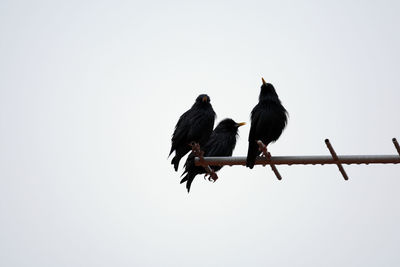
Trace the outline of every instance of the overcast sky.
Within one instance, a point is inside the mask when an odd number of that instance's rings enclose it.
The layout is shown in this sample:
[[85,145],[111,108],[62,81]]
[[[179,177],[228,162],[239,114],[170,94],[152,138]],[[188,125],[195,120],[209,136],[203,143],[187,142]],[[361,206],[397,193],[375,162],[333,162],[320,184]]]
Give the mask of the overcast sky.
[[[198,176],[193,183],[190,195],[179,182],[182,171],[174,172],[168,157],[171,135],[179,116],[191,106],[199,93],[207,93],[218,116],[216,122],[227,117],[248,122],[250,111],[257,102],[262,77],[273,84],[290,115],[288,126],[278,142],[269,146],[272,155],[330,155],[323,141],[329,137],[338,154],[396,154],[391,138],[400,136],[399,114],[400,24],[400,5],[397,1],[168,1],[14,1],[2,0],[0,7],[0,266],[365,266],[399,266],[400,218],[400,165],[360,165],[344,166],[351,180],[345,182],[336,166],[278,166],[284,180],[278,181],[269,168],[257,166],[252,170],[238,166],[224,168],[219,173],[219,180],[213,184]],[[242,127],[234,155],[246,155],[249,125]]]

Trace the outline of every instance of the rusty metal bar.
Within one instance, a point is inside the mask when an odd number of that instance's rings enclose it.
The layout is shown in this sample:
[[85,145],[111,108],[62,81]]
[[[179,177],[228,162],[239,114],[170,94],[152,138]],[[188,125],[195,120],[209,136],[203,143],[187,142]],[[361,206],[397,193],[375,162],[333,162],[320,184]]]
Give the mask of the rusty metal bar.
[[[272,164],[277,165],[313,165],[338,164],[331,156],[321,155],[316,155],[314,156],[272,156],[270,160],[268,160],[264,157],[258,157],[256,161],[255,165],[268,165]],[[400,157],[397,155],[337,155],[339,163],[348,165],[355,164],[400,164]],[[222,166],[226,165],[230,166],[237,165],[246,165],[246,157],[205,157],[201,163],[199,158],[197,156],[195,159],[195,166],[203,166],[203,164],[214,166]]]
[[[260,140],[258,140],[257,143],[259,147],[259,149],[263,154],[265,158],[269,161],[271,160],[271,155],[269,151],[268,153],[267,146]],[[275,165],[276,164],[271,163],[269,164],[271,168],[278,180],[282,180],[282,177],[279,172]]]
[[396,139],[397,138],[393,138],[392,141],[400,157],[400,148],[399,144]]
[[[346,155],[338,156],[327,138],[325,142],[332,156],[325,156],[321,155],[315,156],[276,156],[272,157],[270,153],[267,151],[267,147],[259,140],[258,144],[261,150],[265,156],[257,157],[255,165],[270,165],[275,174],[279,180],[282,179],[275,165],[318,165],[333,164],[337,165],[345,180],[348,180],[348,176],[344,170],[342,164],[390,164],[400,164],[400,147],[395,137],[392,141],[399,155]],[[227,165],[231,166],[236,165],[246,165],[246,157],[204,157],[198,146],[198,149],[192,149],[194,153],[196,150],[195,165],[198,166],[203,166],[213,179],[213,174],[216,175],[209,166],[222,166]]]
[[346,181],[347,179],[348,181],[348,176],[343,167],[341,163],[339,162],[338,157],[336,153],[329,140],[330,139],[325,139],[325,142],[332,156],[332,157],[336,163],[337,167],[338,165],[339,170]]

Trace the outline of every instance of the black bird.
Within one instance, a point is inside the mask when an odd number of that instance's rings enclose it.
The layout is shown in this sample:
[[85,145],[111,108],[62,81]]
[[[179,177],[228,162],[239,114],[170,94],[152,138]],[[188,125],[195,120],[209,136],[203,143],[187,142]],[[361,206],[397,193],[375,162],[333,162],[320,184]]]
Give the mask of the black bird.
[[[238,135],[238,128],[246,123],[242,122],[243,123],[237,123],[231,119],[228,118],[221,121],[214,130],[211,135],[204,147],[200,147],[203,152],[204,150],[204,156],[231,156],[236,144],[236,140]],[[188,193],[192,183],[196,175],[205,173],[204,167],[199,166],[195,166],[194,161],[195,156],[193,152],[188,155],[185,165],[185,170],[182,176],[186,174],[186,176],[182,179],[180,183],[186,182],[186,186]],[[215,172],[220,170],[223,166],[210,166]]]
[[200,144],[200,146],[204,145],[210,136],[212,132],[216,115],[211,105],[209,96],[205,94],[202,94],[197,97],[195,102],[190,109],[180,116],[171,139],[172,143],[171,149],[169,155],[171,155],[173,151],[175,151],[175,155],[171,162],[174,166],[176,172],[178,168],[180,159],[191,150],[190,143],[195,142]]
[[251,126],[248,140],[249,144],[247,157],[246,166],[252,169],[254,166],[257,156],[261,154],[257,141],[260,140],[267,146],[271,142],[275,141],[279,138],[287,123],[287,117],[288,113],[281,103],[281,102],[272,84],[268,83],[262,78],[262,84],[259,98],[259,102],[253,109],[251,113]]

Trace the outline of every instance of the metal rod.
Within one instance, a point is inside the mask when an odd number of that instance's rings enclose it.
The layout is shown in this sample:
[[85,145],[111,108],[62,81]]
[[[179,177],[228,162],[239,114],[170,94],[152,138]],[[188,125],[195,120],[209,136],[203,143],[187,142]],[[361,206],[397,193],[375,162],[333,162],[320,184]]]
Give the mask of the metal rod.
[[[390,164],[400,164],[400,146],[395,137],[392,141],[399,155],[346,155],[338,156],[327,138],[325,142],[332,156],[276,156],[272,157],[270,153],[267,151],[267,147],[259,140],[258,145],[265,156],[257,157],[255,165],[270,165],[275,174],[279,180],[282,179],[275,165],[316,165],[333,164],[337,165],[345,180],[349,179],[342,165],[343,164]],[[222,166],[227,165],[231,166],[236,165],[246,165],[246,157],[204,157],[200,150],[198,148],[195,160],[195,165],[205,167],[207,172],[211,171],[215,174],[209,166]],[[194,148],[192,152],[196,152]]]
[[[271,168],[278,180],[282,180],[282,177],[279,172],[275,165],[276,164],[270,163]],[[271,155],[270,152],[267,152],[267,158],[270,162],[271,159]]]
[[[337,162],[348,165],[355,164],[400,164],[400,157],[397,155],[341,155],[337,156],[339,161],[335,161],[332,156],[320,155],[315,155],[313,156],[272,156],[270,160],[268,160],[264,157],[258,157],[256,161],[255,165],[270,165],[271,163],[275,165],[314,165],[337,164]],[[231,166],[236,165],[246,165],[246,157],[204,157],[202,162],[200,164],[200,160],[197,156],[195,159],[195,165],[198,166],[208,165],[211,166],[222,166],[227,165]]]
[[[265,158],[269,161],[271,160],[271,155],[269,151],[268,153],[267,146],[260,140],[258,140],[257,143],[259,147],[259,149],[263,154]],[[278,180],[282,180],[282,177],[279,172],[275,165],[276,164],[271,163],[269,164],[271,168]]]
[[343,167],[341,163],[339,162],[338,157],[335,151],[330,143],[329,139],[325,139],[325,142],[332,156],[332,157],[335,161],[337,166],[338,166],[339,170],[346,181],[347,179],[348,181],[348,176]]
[[400,148],[399,144],[396,139],[397,138],[393,138],[392,141],[400,157]]

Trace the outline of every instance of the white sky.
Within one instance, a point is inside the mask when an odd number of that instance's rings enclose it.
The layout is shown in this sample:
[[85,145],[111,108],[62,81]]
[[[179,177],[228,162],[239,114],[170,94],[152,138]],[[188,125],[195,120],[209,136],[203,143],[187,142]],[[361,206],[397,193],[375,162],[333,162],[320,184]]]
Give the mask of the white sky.
[[[167,158],[170,147],[170,137],[179,116],[190,107],[198,94],[208,93],[219,120],[230,117],[237,121],[249,121],[249,113],[257,101],[262,76],[274,85],[290,115],[289,125],[279,141],[270,147],[272,155],[330,155],[322,140],[329,137],[338,154],[396,154],[390,138],[400,136],[399,114],[400,24],[400,5],[398,1],[199,1],[25,1],[6,1],[0,3],[0,266],[399,266],[400,165],[344,166],[351,179],[345,183],[336,166],[279,166],[283,181],[277,181],[270,169],[259,166],[252,170],[241,167],[227,167],[219,172],[220,179],[213,184],[196,177],[190,195],[179,182],[181,171],[175,173]],[[234,155],[246,155],[249,125],[242,127]]]

